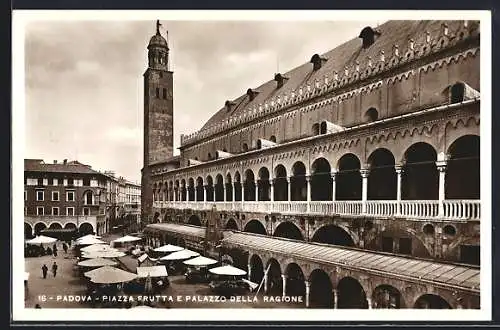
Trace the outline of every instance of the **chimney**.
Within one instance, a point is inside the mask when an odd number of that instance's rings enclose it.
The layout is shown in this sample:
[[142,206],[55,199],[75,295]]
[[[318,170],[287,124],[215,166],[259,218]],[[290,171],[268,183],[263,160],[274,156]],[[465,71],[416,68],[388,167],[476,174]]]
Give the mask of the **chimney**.
[[67,162],[67,159],[64,159],[63,161],[63,165],[64,163],[66,166]]

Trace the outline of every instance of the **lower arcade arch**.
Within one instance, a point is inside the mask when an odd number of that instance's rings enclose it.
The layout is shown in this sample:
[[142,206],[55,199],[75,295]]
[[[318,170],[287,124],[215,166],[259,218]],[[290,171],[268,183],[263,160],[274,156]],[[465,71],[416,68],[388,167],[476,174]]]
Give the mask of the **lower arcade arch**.
[[201,222],[200,218],[196,215],[191,215],[188,220],[188,224],[196,226],[201,226]]
[[276,228],[274,232],[273,236],[297,240],[304,240],[304,238],[300,230],[296,225],[291,222],[285,221],[287,222],[281,222]]
[[417,299],[415,303],[414,308],[419,309],[451,309],[450,305],[445,299],[440,296],[433,294],[424,294]]
[[75,229],[77,228],[76,224],[72,223],[67,223],[64,225],[64,229]]
[[28,223],[25,222],[24,225],[24,237],[25,239],[29,239],[33,238],[33,230],[32,226]]
[[267,235],[267,234],[266,230],[264,226],[259,220],[254,219],[252,220],[251,220],[245,225],[244,230],[246,232],[254,233],[258,234]]
[[286,276],[286,290],[285,294],[288,296],[304,296],[306,291],[305,278],[302,270],[298,264],[294,263],[290,263],[286,268],[285,272]]
[[324,270],[320,269],[315,269],[310,276],[310,296],[309,300],[311,308],[334,308],[334,301],[333,288],[332,283],[329,276]]
[[365,292],[361,284],[355,279],[351,277],[343,277],[339,282],[337,287],[338,293],[338,309],[368,309],[368,304]]
[[61,224],[56,222],[54,222],[49,225],[49,229],[61,229],[63,228]]
[[237,231],[239,230],[238,226],[236,222],[233,218],[231,218],[226,222],[225,229],[228,230],[233,230]]
[[274,295],[282,295],[282,282],[283,284],[282,277],[281,268],[279,263],[275,258],[270,258],[266,266],[266,269],[269,269],[267,273],[267,293]]
[[34,227],[34,231],[36,236],[39,236],[42,230],[46,229],[47,227],[44,223],[38,222],[40,223],[36,223]]
[[475,135],[466,135],[459,138],[452,143],[448,150],[449,158],[447,162],[445,184],[445,189],[446,199],[480,199],[480,137]]
[[377,286],[373,292],[372,299],[373,308],[386,309],[396,309],[405,308],[404,301],[402,296],[399,290],[394,287],[390,285],[385,284]]
[[79,230],[79,234],[82,236],[90,234],[94,234],[94,230],[93,226],[89,223],[85,222],[85,223],[80,224]]
[[319,228],[314,234],[311,240],[313,242],[323,243],[328,244],[344,246],[354,247],[355,245],[354,241],[350,234],[340,227],[335,225],[329,224],[331,225],[326,225]]
[[264,268],[262,260],[258,255],[254,254],[255,255],[252,255],[249,261],[250,269],[250,274],[249,278],[252,282],[260,284],[263,278],[264,274]]

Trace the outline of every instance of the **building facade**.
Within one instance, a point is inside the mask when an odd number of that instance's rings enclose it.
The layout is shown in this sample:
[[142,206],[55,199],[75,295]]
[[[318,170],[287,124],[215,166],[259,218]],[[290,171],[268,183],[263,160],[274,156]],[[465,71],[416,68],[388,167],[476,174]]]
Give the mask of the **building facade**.
[[[173,118],[162,114],[152,115],[151,110],[158,101],[145,98],[145,146],[143,176],[143,218],[152,223],[148,228],[153,244],[175,239],[192,248],[203,238],[204,245],[197,248],[230,256],[236,264],[248,268],[249,277],[256,281],[265,280],[264,290],[276,288],[286,294],[296,291],[306,296],[307,304],[343,308],[376,307],[479,308],[480,218],[480,74],[479,22],[473,21],[390,21],[375,28],[366,27],[353,39],[324,54],[312,54],[308,62],[286,73],[275,73],[271,80],[257,87],[249,86],[240,98],[227,101],[199,131],[181,137],[180,156],[174,159],[165,151],[170,140],[157,137],[169,136]],[[159,74],[165,69],[152,65],[151,45],[162,48],[168,55],[168,47],[157,31],[150,43],[149,74]],[[360,252],[359,260],[378,259],[372,266],[348,259],[354,251]],[[155,95],[156,85],[151,85],[145,74],[145,95]],[[326,254],[319,256],[298,253],[315,247]],[[425,269],[424,274],[443,271],[428,279],[415,275]],[[346,258],[337,258],[339,246]],[[284,245],[280,251],[273,248],[278,244]],[[406,274],[411,265],[418,268]],[[282,242],[293,242],[294,249]]]
[[90,166],[74,161],[69,161],[46,163],[40,159],[25,159],[24,190],[25,218],[24,225],[25,239],[42,233],[55,234],[75,229],[77,235],[93,233],[104,234],[110,231],[120,211],[125,218],[136,224],[139,220],[138,214],[140,209],[140,186],[121,178],[116,178],[113,172],[101,172],[93,170]]

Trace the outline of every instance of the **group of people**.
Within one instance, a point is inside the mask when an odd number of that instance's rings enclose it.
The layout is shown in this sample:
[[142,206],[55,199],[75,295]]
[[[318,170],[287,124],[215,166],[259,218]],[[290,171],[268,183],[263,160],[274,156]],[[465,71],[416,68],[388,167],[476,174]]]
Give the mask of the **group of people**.
[[[42,268],[42,274],[44,279],[46,279],[48,271],[48,268],[46,264],[43,264]],[[58,266],[55,260],[52,266],[52,272],[54,277],[56,277]]]

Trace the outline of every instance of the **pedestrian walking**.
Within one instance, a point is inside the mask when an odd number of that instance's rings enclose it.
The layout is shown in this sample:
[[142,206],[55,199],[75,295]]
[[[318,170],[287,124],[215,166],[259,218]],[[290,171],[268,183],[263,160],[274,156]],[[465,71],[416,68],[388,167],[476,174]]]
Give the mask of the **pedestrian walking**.
[[44,279],[46,279],[48,270],[48,266],[47,268],[46,264],[43,264],[42,269],[42,274]]
[[54,257],[57,257],[57,249],[54,249],[53,252]]
[[53,266],[52,264],[52,268],[53,276],[56,277],[58,266],[56,262],[54,260]]
[[66,255],[68,250],[68,245],[65,243],[63,243],[63,249],[65,253]]

